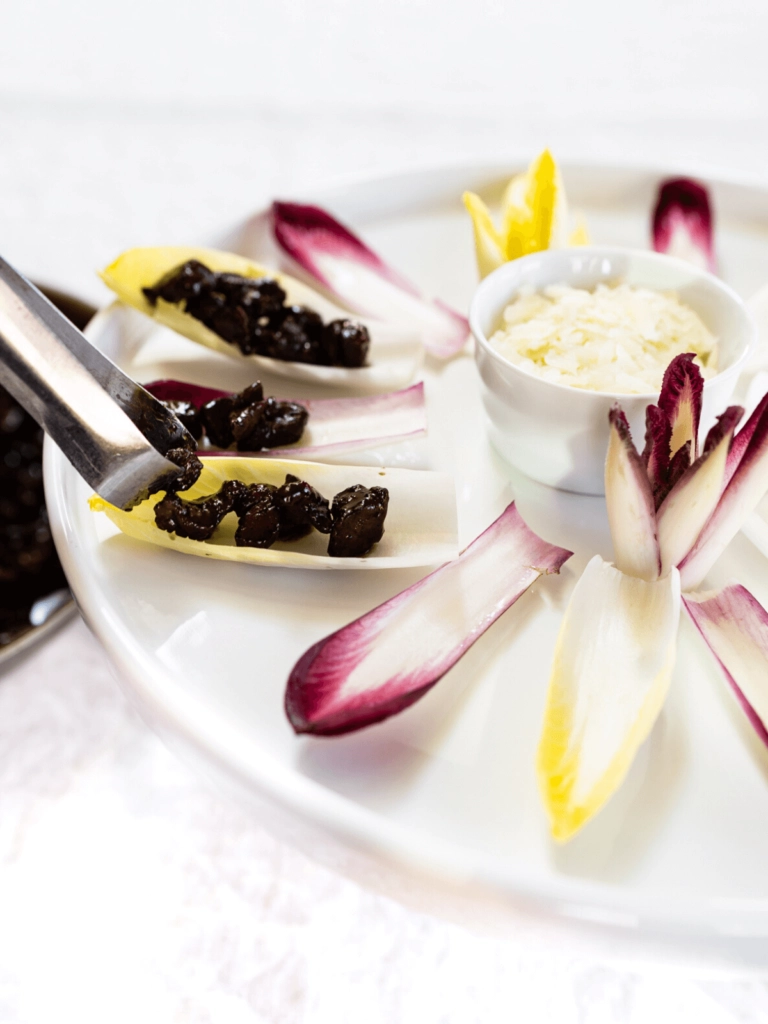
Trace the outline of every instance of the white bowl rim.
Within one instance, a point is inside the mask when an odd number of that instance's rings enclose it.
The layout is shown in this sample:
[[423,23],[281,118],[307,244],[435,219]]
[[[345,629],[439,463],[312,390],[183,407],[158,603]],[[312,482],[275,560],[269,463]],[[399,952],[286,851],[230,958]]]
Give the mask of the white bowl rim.
[[[495,277],[511,273],[510,268],[516,269],[529,260],[546,258],[551,254],[567,254],[642,257],[683,270],[714,285],[716,289],[739,309],[749,329],[749,337],[743,351],[730,366],[704,381],[705,388],[721,380],[740,375],[757,342],[757,327],[748,305],[735,290],[715,274],[685,260],[652,250],[639,249],[626,246],[569,246],[555,249],[542,250],[505,262],[480,281],[473,295],[470,306],[469,319],[472,335],[479,346],[496,361],[506,368],[511,368],[525,378],[572,395],[596,396],[602,399],[612,399],[618,402],[637,401],[655,402],[658,397],[658,391],[639,393],[606,391],[577,387],[548,380],[510,361],[491,346],[489,340],[479,326],[479,307],[489,282]],[[584,401],[592,400],[585,396]]]

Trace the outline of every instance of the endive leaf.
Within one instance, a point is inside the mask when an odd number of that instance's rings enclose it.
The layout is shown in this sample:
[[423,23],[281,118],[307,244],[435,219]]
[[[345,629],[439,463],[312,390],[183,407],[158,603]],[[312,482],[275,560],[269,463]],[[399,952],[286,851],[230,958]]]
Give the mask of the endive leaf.
[[527,203],[532,215],[532,251],[541,251],[552,246],[559,223],[563,192],[558,168],[549,150],[544,150],[528,171],[529,183],[527,198]]
[[677,356],[671,361],[665,372],[659,397],[658,405],[667,417],[671,428],[670,449],[672,456],[689,441],[691,441],[690,462],[694,462],[698,456],[698,436],[703,390],[703,380],[693,353],[685,353]]
[[768,397],[767,395],[734,440],[731,456],[735,450],[739,456],[737,464],[729,455],[725,477],[727,483],[715,508],[690,551],[679,565],[684,589],[691,590],[698,585],[756,507],[768,489]]
[[285,701],[287,715],[296,732],[332,735],[358,729],[394,715],[419,699],[449,670],[502,613],[514,603],[541,574],[556,573],[572,553],[543,541],[527,527],[513,504],[456,559],[358,619],[312,646],[295,665],[288,680]]
[[764,422],[768,412],[768,394],[766,394],[756,407],[745,424],[735,437],[728,456],[727,462],[725,483],[728,483],[738,468],[748,449],[755,434]]
[[667,416],[658,406],[649,405],[646,410],[646,423],[645,446],[642,457],[653,493],[656,506],[660,505],[661,495],[667,486],[670,464],[670,457],[671,425]]
[[91,499],[92,510],[104,513],[121,531],[134,538],[191,555],[247,563],[317,569],[374,569],[435,564],[457,556],[456,509],[453,479],[446,474],[424,471],[355,466],[326,465],[318,463],[236,456],[204,456],[202,460],[204,469],[195,485],[182,495],[187,500],[217,492],[225,480],[237,479],[247,483],[264,483],[280,486],[289,473],[309,483],[328,499],[346,488],[358,483],[368,487],[386,487],[389,492],[389,506],[382,539],[369,555],[357,558],[339,558],[326,555],[328,538],[315,532],[298,541],[279,543],[268,549],[235,546],[234,535],[237,523],[234,513],[226,516],[210,541],[200,541],[179,537],[159,529],[154,523],[154,506],[164,496],[160,492],[127,513],[96,497]]
[[587,244],[588,238],[585,224],[581,222],[569,240],[567,234],[567,209],[564,188],[558,167],[549,150],[544,150],[531,164],[526,172],[514,176],[507,185],[502,200],[502,229],[498,231],[484,202],[474,193],[464,192],[464,202],[473,220],[477,261],[481,279],[503,263],[544,249],[563,246],[568,241],[574,245]]
[[325,322],[347,317],[348,313],[296,279],[231,253],[192,247],[132,248],[121,255],[101,273],[101,277],[122,301],[190,340],[242,361],[244,365],[263,369],[271,373],[321,384],[354,386],[369,390],[387,390],[407,383],[413,376],[421,360],[422,348],[416,331],[407,332],[380,322],[358,318],[369,330],[371,341],[368,366],[353,369],[280,360],[257,355],[242,356],[236,346],[225,341],[194,317],[183,311],[180,304],[167,303],[159,297],[153,306],[143,293],[143,289],[151,287],[172,270],[190,260],[197,260],[214,272],[228,272],[251,278],[268,277],[277,281],[286,293],[288,304],[306,306],[319,313]]
[[617,567],[623,572],[647,580],[654,580],[659,576],[660,559],[654,501],[650,483],[643,463],[634,446],[625,414],[616,405],[609,414],[610,431],[605,473],[605,487],[607,508]]
[[674,666],[680,602],[680,581],[674,568],[664,579],[648,581],[628,576],[595,555],[575,587],[558,636],[548,694],[543,731],[538,754],[538,771],[542,793],[551,821],[553,837],[562,842],[572,837],[604,804],[623,781],[639,747],[649,733],[663,705]]
[[[313,459],[420,436],[426,432],[427,425],[423,382],[401,391],[374,396],[333,399],[302,399],[300,403],[309,411],[309,419],[302,438],[294,445],[257,452],[259,457]],[[147,391],[163,401],[175,400],[191,402],[198,409],[208,402],[226,396],[228,392],[172,380],[162,380],[143,385]]]
[[713,240],[713,217],[707,189],[698,182],[685,178],[665,180],[660,186],[652,220],[653,247],[657,251],[684,259],[702,268],[714,272],[716,268]]
[[465,192],[462,197],[465,206],[472,220],[474,235],[476,256],[479,276],[483,278],[505,262],[506,258],[505,250],[501,235],[496,229],[487,206],[479,196],[471,192]]
[[360,313],[408,330],[416,329],[428,351],[441,358],[448,358],[461,350],[469,334],[469,321],[440,301],[425,298],[414,285],[386,263],[346,227],[320,207],[286,202],[274,202],[271,211],[274,238],[280,248],[322,287],[327,288],[347,307]]
[[745,713],[763,742],[768,746],[768,612],[742,585],[730,585],[719,591],[685,594],[683,600],[687,611],[718,662]]
[[591,240],[586,222],[583,217],[577,217],[576,225],[568,237],[568,245],[574,247],[590,245]]
[[678,566],[690,550],[720,499],[725,476],[727,457],[735,429],[743,412],[740,407],[731,407],[720,416],[708,436],[703,455],[686,470],[663,501],[657,513],[658,538],[661,555],[661,574],[665,575],[673,566]]

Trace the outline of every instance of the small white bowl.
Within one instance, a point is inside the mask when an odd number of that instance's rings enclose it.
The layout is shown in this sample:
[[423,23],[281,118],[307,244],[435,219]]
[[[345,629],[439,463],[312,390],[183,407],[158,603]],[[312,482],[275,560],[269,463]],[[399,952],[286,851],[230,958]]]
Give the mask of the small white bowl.
[[672,290],[695,311],[718,340],[719,373],[704,383],[702,430],[707,430],[727,404],[756,339],[756,328],[744,301],[717,277],[679,259],[653,252],[613,247],[584,247],[544,251],[504,264],[482,281],[475,293],[470,310],[470,323],[476,343],[476,356],[492,444],[507,461],[533,479],[558,488],[588,494],[604,494],[604,466],[608,440],[608,412],[617,401],[627,414],[637,448],[643,450],[646,406],[657,401],[658,394],[630,395],[586,390],[549,382],[512,363],[490,346],[488,339],[501,323],[503,310],[525,285],[537,291],[554,284],[593,288],[599,283],[625,283],[662,291]]

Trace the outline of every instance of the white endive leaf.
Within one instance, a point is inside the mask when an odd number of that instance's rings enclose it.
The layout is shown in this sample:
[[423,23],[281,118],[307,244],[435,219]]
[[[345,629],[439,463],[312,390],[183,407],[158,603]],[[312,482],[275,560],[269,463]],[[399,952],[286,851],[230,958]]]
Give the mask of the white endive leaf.
[[368,555],[360,557],[332,557],[327,554],[328,538],[315,531],[298,541],[277,543],[269,548],[236,547],[234,536],[238,521],[233,513],[228,514],[208,541],[199,541],[163,531],[156,526],[154,508],[164,493],[157,493],[127,513],[96,496],[91,499],[91,509],[105,514],[124,533],[136,539],[195,556],[255,564],[312,569],[376,569],[437,564],[455,558],[458,553],[455,492],[452,478],[447,474],[425,471],[357,466],[344,466],[234,455],[201,457],[204,469],[196,484],[181,496],[185,499],[193,499],[217,492],[225,480],[238,479],[247,484],[262,483],[280,486],[289,473],[310,484],[329,500],[340,491],[355,484],[386,487],[389,492],[389,505],[382,538]]
[[712,449],[706,452],[683,475],[664,500],[657,513],[658,538],[661,556],[661,574],[665,574],[674,566],[678,566],[693,546],[701,531],[717,505],[723,489],[728,453],[735,426],[734,422]]
[[664,579],[648,581],[626,575],[595,555],[575,587],[561,627],[555,651],[542,736],[538,756],[539,779],[554,838],[563,842],[575,834],[605,803],[622,782],[640,746],[649,733],[663,705],[674,667],[680,603],[679,575],[674,568]]
[[617,567],[627,574],[648,580],[656,579],[659,575],[660,561],[653,494],[645,467],[633,444],[625,414],[615,407],[609,414],[610,431],[605,473],[606,502]]

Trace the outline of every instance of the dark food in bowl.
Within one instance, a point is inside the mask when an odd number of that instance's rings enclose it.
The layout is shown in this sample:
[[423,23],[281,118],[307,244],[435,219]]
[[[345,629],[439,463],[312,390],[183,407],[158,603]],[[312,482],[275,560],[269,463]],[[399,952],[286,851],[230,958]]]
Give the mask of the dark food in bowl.
[[307,482],[288,474],[282,487],[260,483],[248,485],[236,480],[226,480],[216,493],[191,500],[169,492],[155,507],[155,524],[162,530],[179,536],[202,541],[210,539],[225,516],[233,511],[239,520],[234,540],[238,546],[268,548],[277,541],[292,541],[307,535],[312,528],[330,536],[328,554],[337,557],[360,557],[368,553],[383,535],[389,495],[386,488],[356,485],[336,494],[332,504]]
[[299,305],[285,306],[286,294],[276,281],[268,278],[254,279],[230,273],[213,272],[198,260],[190,260],[176,268],[151,287],[142,291],[153,307],[159,298],[171,304],[184,304],[184,311],[199,320],[226,342],[235,345],[246,355],[256,354],[280,360],[350,368],[365,366],[371,339],[365,326],[351,319],[339,319],[326,324],[315,311]]
[[30,629],[30,610],[38,600],[68,586],[53,544],[44,499],[42,471],[43,431],[6,390],[0,387],[0,647],[5,646]]

